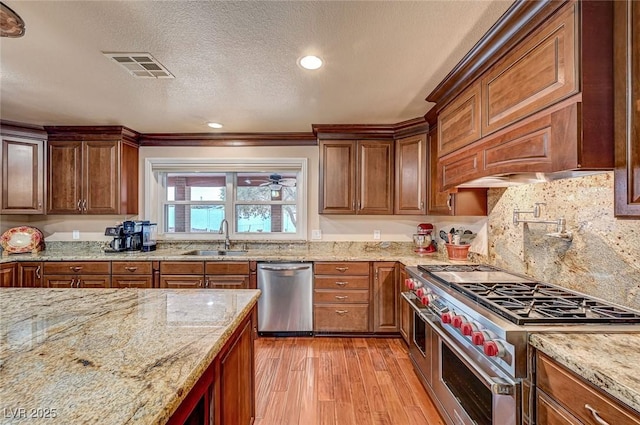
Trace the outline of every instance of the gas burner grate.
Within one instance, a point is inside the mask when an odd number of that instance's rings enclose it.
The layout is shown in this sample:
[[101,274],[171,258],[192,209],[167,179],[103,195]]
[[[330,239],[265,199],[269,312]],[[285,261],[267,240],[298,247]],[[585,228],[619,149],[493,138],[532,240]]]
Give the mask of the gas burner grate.
[[460,264],[448,265],[418,265],[418,269],[428,273],[443,272],[469,272],[478,271],[485,272],[498,271],[502,270],[493,266],[482,264]]

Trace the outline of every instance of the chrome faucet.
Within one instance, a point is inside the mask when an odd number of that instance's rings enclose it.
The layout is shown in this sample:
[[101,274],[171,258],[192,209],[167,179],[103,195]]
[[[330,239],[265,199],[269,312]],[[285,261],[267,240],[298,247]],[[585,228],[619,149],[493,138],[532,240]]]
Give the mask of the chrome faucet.
[[229,250],[231,245],[229,237],[229,224],[226,218],[221,221],[221,225],[219,230],[219,234],[225,234],[224,248],[225,250]]

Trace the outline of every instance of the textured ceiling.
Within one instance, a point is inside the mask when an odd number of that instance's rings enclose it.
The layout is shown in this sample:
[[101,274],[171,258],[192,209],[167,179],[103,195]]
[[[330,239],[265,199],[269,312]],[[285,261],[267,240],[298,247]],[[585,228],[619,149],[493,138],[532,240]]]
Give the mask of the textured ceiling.
[[[424,115],[432,105],[423,100],[513,2],[500,0],[446,1],[349,1],[288,1],[7,1],[3,1],[23,18],[27,29],[24,38],[0,38],[1,119],[41,125],[124,125],[142,133],[173,132],[213,132],[204,123],[215,120],[225,125],[221,132],[266,132],[311,131],[311,123],[336,124],[362,123],[389,124]],[[135,79],[101,52],[149,52],[173,74],[175,79]],[[304,71],[295,62],[303,54],[318,54],[326,64],[318,71]]]

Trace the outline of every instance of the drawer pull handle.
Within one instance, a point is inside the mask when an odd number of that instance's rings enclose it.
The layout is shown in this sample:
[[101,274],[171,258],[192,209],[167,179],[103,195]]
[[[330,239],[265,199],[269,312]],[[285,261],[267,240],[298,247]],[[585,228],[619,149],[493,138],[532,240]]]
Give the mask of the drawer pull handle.
[[340,315],[344,315],[348,313],[348,311],[346,310],[336,310],[335,312]]
[[592,416],[597,423],[601,425],[609,425],[609,423],[602,419],[599,415],[597,410],[588,404],[585,404],[585,408],[590,411]]
[[348,267],[336,267],[336,270],[343,273],[348,270]]
[[347,296],[337,296],[336,294],[335,299],[340,300],[345,300],[349,297]]
[[343,286],[347,285],[348,282],[344,281],[336,281],[335,284],[339,286]]
[[41,271],[41,266],[38,266],[35,271],[36,278],[39,279],[41,278],[40,269]]
[[73,288],[75,283],[75,279],[72,279],[70,283],[70,287]]
[[135,272],[137,269],[137,267],[131,266],[127,267],[125,267],[125,271],[126,270],[130,272]]
[[82,267],[80,266],[70,266],[70,269],[75,272],[78,272],[82,270]]

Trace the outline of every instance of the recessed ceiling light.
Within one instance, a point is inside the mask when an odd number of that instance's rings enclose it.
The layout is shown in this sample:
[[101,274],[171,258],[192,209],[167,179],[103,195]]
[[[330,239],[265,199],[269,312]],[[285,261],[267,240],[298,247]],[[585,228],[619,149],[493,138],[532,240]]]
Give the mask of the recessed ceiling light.
[[219,123],[215,122],[209,122],[207,125],[212,128],[219,129],[223,127],[223,125]]
[[309,56],[305,56],[301,58],[300,58],[299,62],[300,66],[304,68],[309,70],[313,70],[317,69],[321,67],[323,63],[322,59],[316,56],[310,55]]

